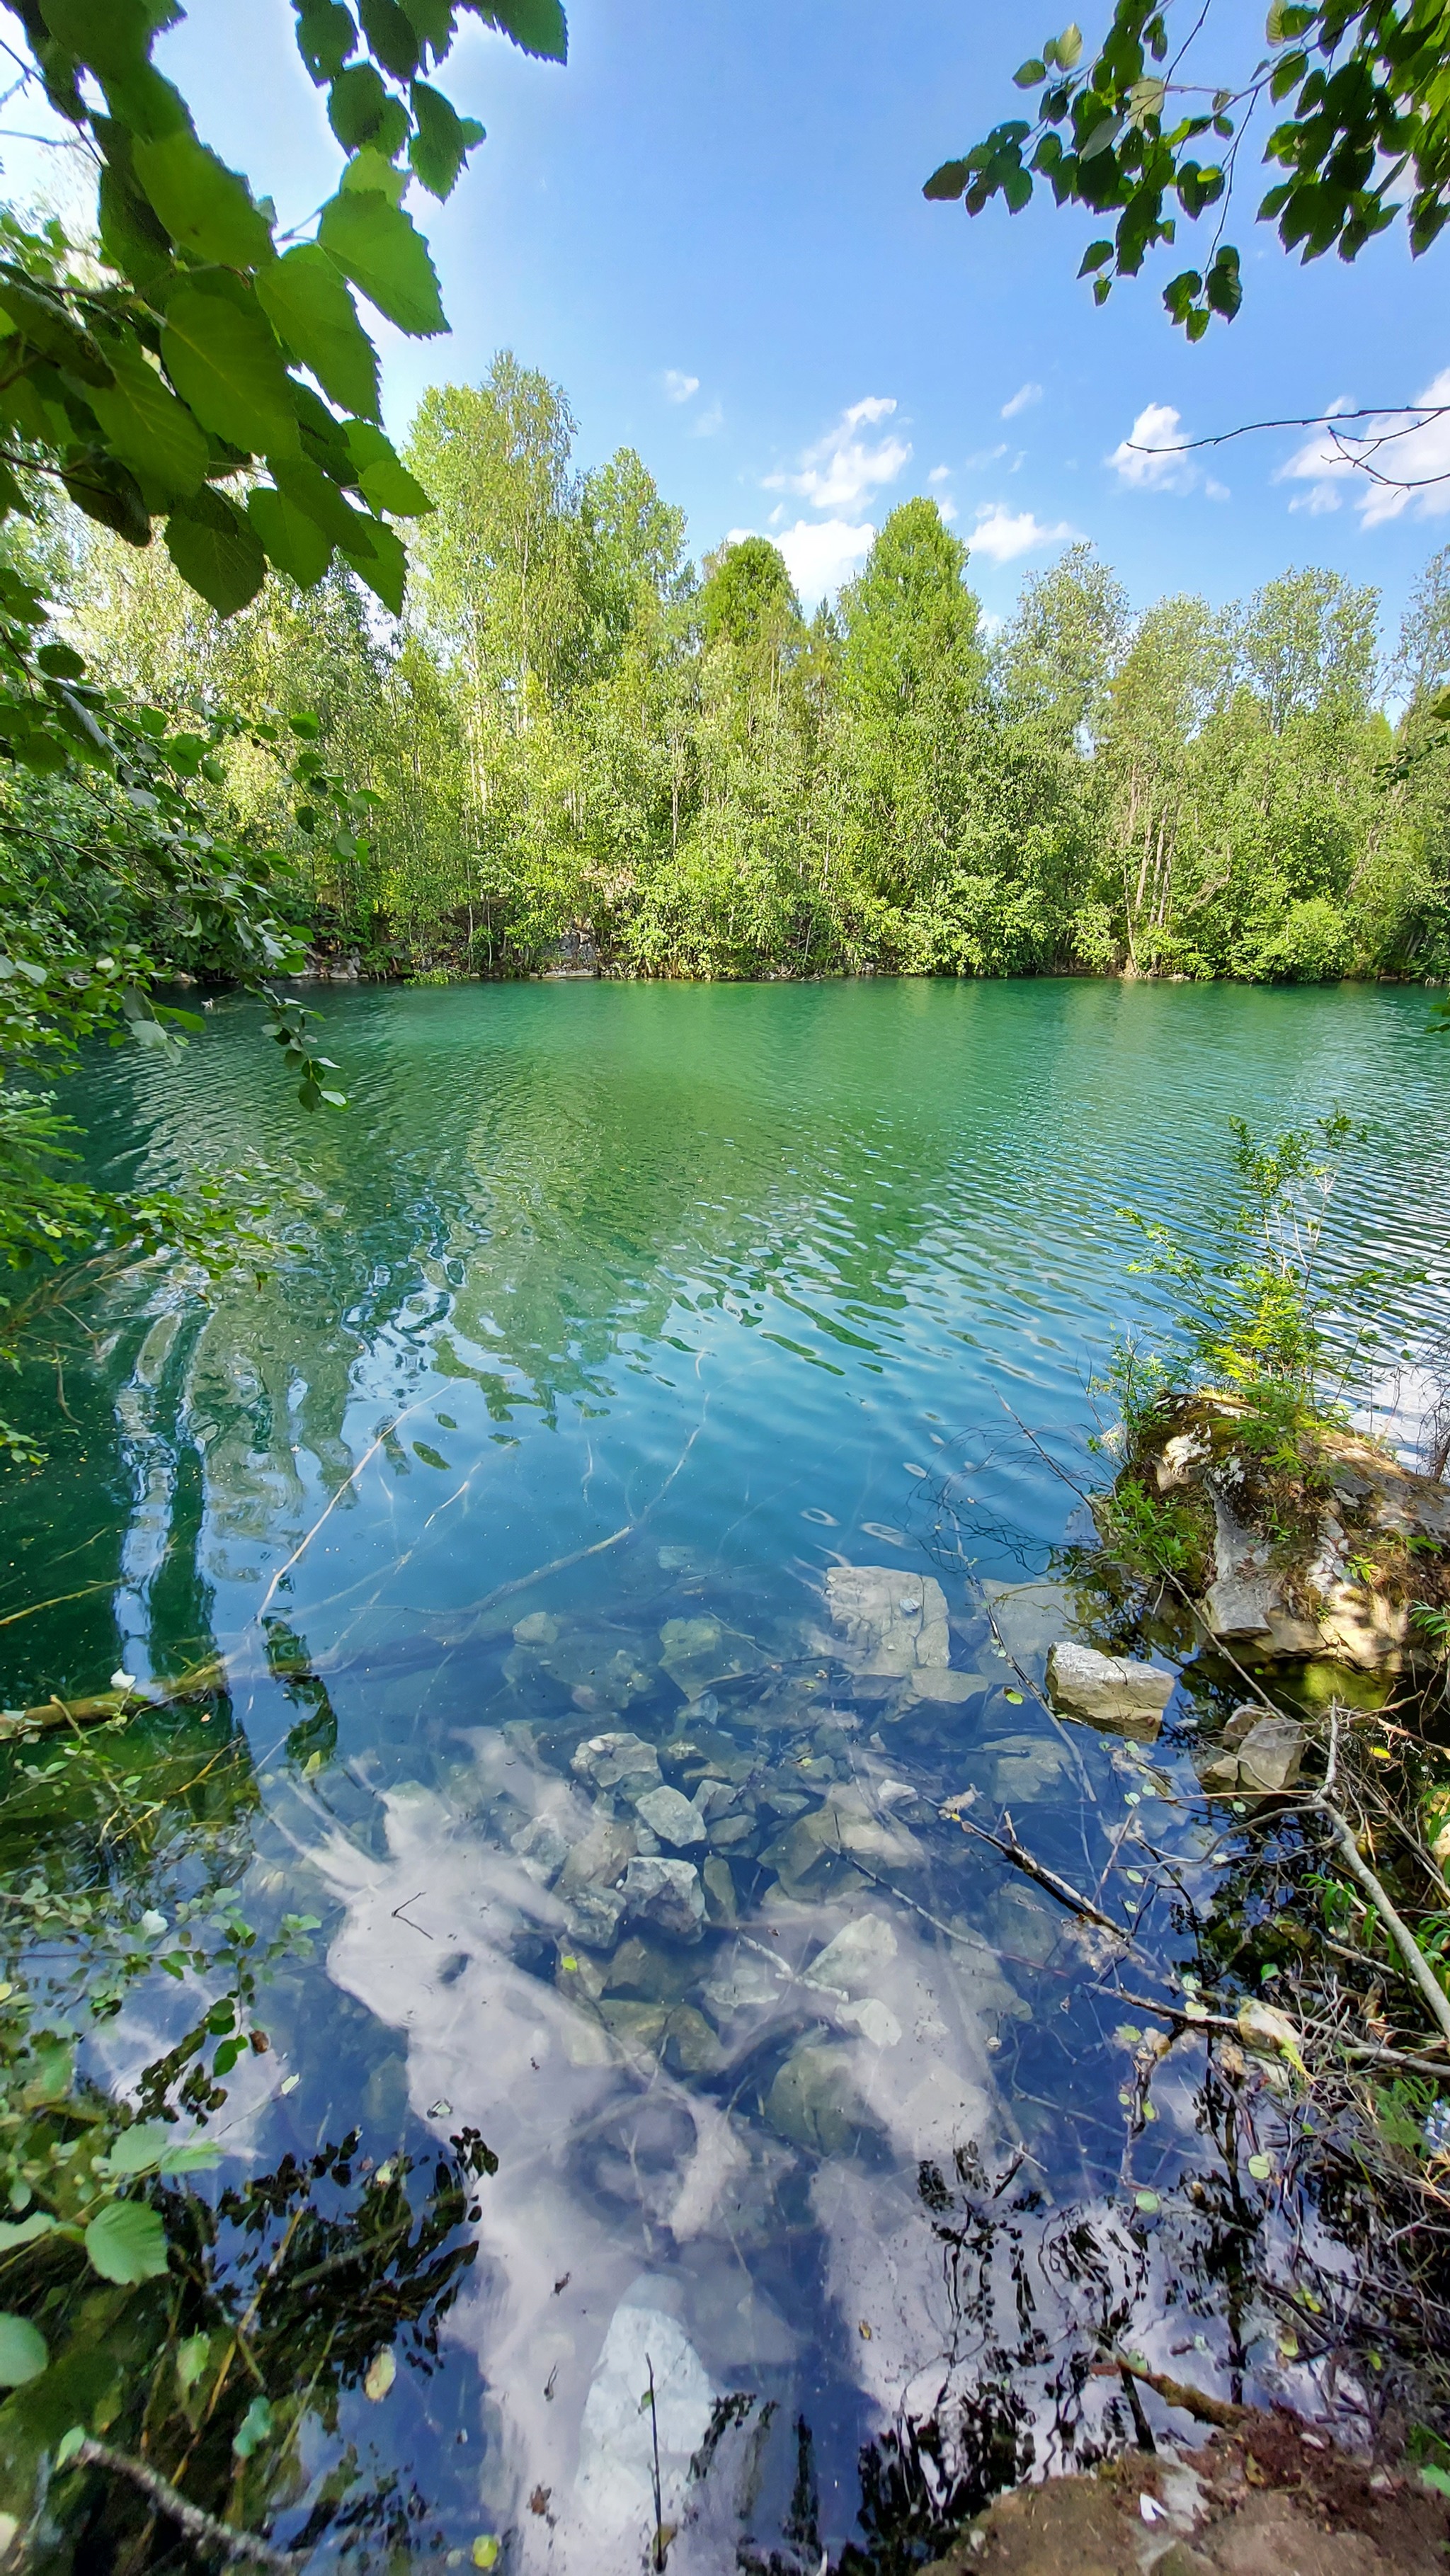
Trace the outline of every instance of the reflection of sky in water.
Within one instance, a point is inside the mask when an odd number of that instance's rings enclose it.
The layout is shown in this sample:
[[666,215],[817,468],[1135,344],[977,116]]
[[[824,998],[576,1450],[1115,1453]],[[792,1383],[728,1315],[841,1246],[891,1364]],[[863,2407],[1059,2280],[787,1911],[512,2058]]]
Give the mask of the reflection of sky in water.
[[[654,2512],[638,2379],[652,2364],[675,2568],[731,2567],[742,2533],[812,2572],[852,2531],[860,2445],[939,2419],[960,2467],[985,2418],[952,2414],[1000,2340],[1026,2417],[1091,2428],[1113,2396],[1067,2367],[1108,2313],[1170,2372],[1197,2336],[1205,2379],[1234,2360],[1227,2305],[1205,2287],[1211,2229],[1182,2191],[1215,2152],[1197,2133],[1201,2055],[1177,2049],[1153,2081],[1153,2119],[1130,2136],[1104,1950],[936,1812],[944,1795],[973,1787],[990,1821],[1005,1803],[1042,1857],[1126,1915],[1148,1899],[1153,1846],[1201,1880],[1206,1836],[1179,1794],[1192,1777],[1172,1729],[1161,1760],[1050,1722],[996,1652],[968,1572],[1017,1583],[1044,1572],[1074,1499],[1003,1406],[1078,1473],[1089,1375],[1155,1286],[1131,1277],[1122,1203],[1193,1231],[1200,1168],[1221,1172],[1230,1114],[1258,1128],[1367,1102],[1374,1132],[1344,1186],[1329,1256],[1439,1263],[1445,1067],[1413,996],[1049,986],[494,989],[329,999],[327,1032],[357,1106],[303,1132],[244,1011],[229,1006],[179,1068],[107,1064],[94,1090],[96,1150],[161,1179],[192,1157],[261,1168],[290,1192],[288,1256],[265,1287],[239,1274],[203,1309],[173,1289],[119,1328],[112,1358],[130,1500],[112,1520],[126,1662],[163,1671],[219,1640],[268,1803],[250,1893],[327,1913],[329,1964],[278,1993],[270,2094],[238,2108],[237,2144],[264,2159],[356,2120],[391,2145],[407,2117],[441,2138],[470,2121],[500,2154],[448,2365],[484,2398],[442,2397],[416,2421],[414,2472],[502,2531],[518,2567],[630,2567]],[[821,1595],[838,1560],[943,1583],[954,1698],[855,1668]],[[665,1749],[664,1777],[693,1798],[721,1790],[706,1842],[658,1843],[623,1793],[580,1779],[578,1747],[612,1729]],[[627,1859],[615,1829],[644,1857],[711,1864],[708,1919],[684,1942],[637,1912],[600,1940],[597,1904]],[[1008,1639],[1030,1685],[1064,1606],[1052,1588],[1019,1595]],[[96,1436],[69,1500],[78,1544],[120,1489]],[[271,1586],[272,1652],[317,1658],[326,1691],[270,1677],[257,1609]],[[67,1669],[95,1638],[93,1685],[119,1641],[85,1604],[66,1630]],[[898,2450],[893,2471],[931,2519],[951,2478]],[[1159,1899],[1142,1933],[1149,1961],[1189,1955]],[[1246,2361],[1266,2389],[1289,2386],[1269,2344]]]

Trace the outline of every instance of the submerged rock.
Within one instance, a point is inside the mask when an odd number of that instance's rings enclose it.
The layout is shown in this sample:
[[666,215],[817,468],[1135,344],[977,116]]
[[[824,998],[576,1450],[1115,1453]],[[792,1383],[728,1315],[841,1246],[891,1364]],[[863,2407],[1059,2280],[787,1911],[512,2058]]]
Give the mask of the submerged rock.
[[569,1939],[578,1946],[601,1951],[612,1950],[626,1909],[623,1897],[611,1890],[585,1886],[574,1894],[566,1909],[565,1926]]
[[699,1707],[718,1682],[745,1677],[760,1670],[763,1659],[753,1640],[710,1617],[666,1621],[660,1632],[663,1667],[689,1702]]
[[536,1818],[511,1837],[511,1847],[530,1876],[543,1886],[550,1886],[564,1868],[572,1845],[552,1816],[544,1815]]
[[822,1949],[803,1976],[803,1982],[853,1996],[871,1992],[883,1968],[898,1955],[897,1935],[891,1923],[881,1914],[867,1913],[850,1922]]
[[636,1800],[636,1815],[661,1842],[679,1848],[704,1841],[706,1829],[699,1808],[674,1787],[663,1786],[647,1792]]
[[868,2123],[855,2081],[851,2051],[846,2047],[808,2042],[798,2045],[778,2071],[764,2104],[765,2116],[778,2133],[822,2156],[848,2153]]
[[1236,1710],[1223,1731],[1222,1750],[1199,1771],[1203,1788],[1220,1793],[1272,1794],[1291,1788],[1298,1779],[1307,1739],[1306,1729],[1293,1718],[1249,1705]]
[[716,2393],[698,2354],[676,2319],[656,2306],[621,2304],[611,2321],[582,2413],[576,2498],[583,2517],[600,2531],[633,2537],[655,2530],[653,2474],[657,2438],[663,2515],[666,2523],[681,2521],[690,2463],[710,2428]]
[[634,1733],[612,1731],[586,1740],[575,1752],[571,1766],[575,1774],[600,1790],[621,1789],[631,1796],[661,1785],[660,1763],[655,1748]]
[[903,1677],[920,1669],[944,1670],[950,1665],[946,1598],[935,1578],[909,1578],[894,1568],[837,1566],[830,1567],[825,1578],[826,1601],[833,1622],[847,1634],[847,1657],[863,1674]]
[[691,1862],[645,1857],[630,1861],[621,1883],[621,1893],[630,1918],[650,1923],[678,1938],[693,1940],[700,1936],[705,1922],[705,1899],[699,1871]]
[[1063,1640],[1052,1647],[1047,1664],[1047,1687],[1058,1714],[1084,1721],[1100,1729],[1146,1739],[1156,1738],[1176,1677],[1149,1664],[1105,1655],[1090,1647]]

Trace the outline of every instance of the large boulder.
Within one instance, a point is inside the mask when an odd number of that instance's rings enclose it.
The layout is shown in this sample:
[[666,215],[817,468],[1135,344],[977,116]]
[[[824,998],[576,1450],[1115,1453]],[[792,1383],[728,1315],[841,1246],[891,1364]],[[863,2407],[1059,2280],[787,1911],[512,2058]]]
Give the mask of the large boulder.
[[1052,1647],[1047,1664],[1047,1685],[1053,1707],[1061,1715],[1082,1721],[1100,1729],[1145,1739],[1156,1738],[1175,1679],[1173,1674],[1142,1662],[1107,1655],[1076,1642],[1062,1641]]

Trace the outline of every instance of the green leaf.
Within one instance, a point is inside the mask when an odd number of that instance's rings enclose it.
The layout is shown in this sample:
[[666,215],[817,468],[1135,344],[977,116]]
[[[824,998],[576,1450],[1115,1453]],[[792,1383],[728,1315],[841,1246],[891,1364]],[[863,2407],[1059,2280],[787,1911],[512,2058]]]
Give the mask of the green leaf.
[[1418,2474],[1421,2483],[1441,2495],[1450,2496],[1450,2473],[1433,2463],[1419,2465]]
[[252,527],[269,560],[303,589],[313,589],[324,575],[333,556],[333,544],[311,515],[275,488],[258,487],[247,496],[247,515]]
[[335,77],[356,47],[359,33],[349,10],[338,0],[293,0],[298,13],[297,45],[314,85],[322,87]]
[[0,274],[0,309],[32,348],[87,386],[109,384],[111,370],[99,346],[89,332],[77,327],[59,300],[32,283],[9,272]]
[[1080,148],[1079,159],[1085,162],[1096,158],[1110,149],[1115,142],[1123,122],[1121,114],[1115,113],[1100,121],[1092,128]]
[[372,145],[365,145],[354,154],[345,167],[338,194],[381,194],[393,208],[400,207],[411,181],[409,171],[395,166],[387,155]]
[[66,644],[54,643],[42,647],[36,656],[38,667],[49,676],[60,678],[82,678],[85,674],[86,666],[82,657]]
[[13,2388],[21,2386],[38,2376],[48,2367],[49,2353],[44,2337],[30,2321],[12,2313],[0,2313],[0,2387]]
[[435,271],[425,242],[403,210],[390,204],[385,195],[342,191],[324,207],[319,228],[319,242],[338,268],[400,329],[411,336],[433,336],[447,330]]
[[1020,88],[1026,89],[1040,85],[1046,78],[1047,66],[1041,58],[1031,57],[1021,64],[1013,76],[1014,84]]
[[164,2274],[168,2267],[168,2251],[161,2216],[143,2202],[118,2200],[107,2204],[85,2229],[84,2242],[92,2267],[103,2279],[127,2287]]
[[485,139],[485,127],[475,119],[459,117],[446,97],[422,82],[414,82],[410,93],[416,128],[409,146],[409,162],[422,184],[436,199],[445,200],[451,193],[468,152]]
[[358,486],[374,511],[386,510],[401,517],[417,517],[431,512],[435,506],[428,494],[397,456],[384,432],[370,421],[350,421],[343,426],[348,452],[357,473]]
[[74,456],[61,473],[64,486],[71,500],[88,516],[118,533],[127,542],[141,549],[151,541],[151,513],[137,480],[128,468],[99,448],[92,448]]
[[195,493],[205,478],[209,452],[203,432],[138,346],[115,343],[108,351],[116,382],[111,387],[92,391],[88,400],[112,450],[144,483],[170,497]]
[[134,2123],[119,2133],[108,2155],[107,2165],[112,2176],[134,2177],[154,2167],[171,2141],[172,2133],[168,2125],[160,2120]]
[[313,242],[296,246],[260,271],[256,283],[258,298],[281,339],[298,362],[309,369],[333,400],[354,413],[375,420],[379,409],[377,355],[357,316],[350,290],[323,249]]
[[0,2253],[7,2253],[54,2231],[58,2222],[48,2213],[38,2211],[21,2221],[0,2223]]
[[280,459],[272,467],[275,483],[293,505],[309,514],[333,544],[367,553],[372,522],[354,510],[333,480],[314,463],[306,459],[290,462]]
[[1056,40],[1056,52],[1058,64],[1065,72],[1074,69],[1081,58],[1083,46],[1082,34],[1078,25],[1073,21]]
[[408,133],[408,117],[400,102],[390,95],[375,67],[366,61],[346,67],[331,84],[327,117],[337,139],[349,153],[376,141],[386,158],[390,160]]
[[432,49],[435,61],[443,59],[451,46],[454,30],[454,0],[400,0],[406,15],[422,41]]
[[171,297],[162,336],[162,357],[171,381],[204,426],[243,450],[268,454],[297,454],[299,437],[282,355],[264,312],[255,301],[235,302],[229,295],[188,284]]
[[266,558],[253,530],[229,502],[209,488],[173,509],[166,526],[166,546],[179,575],[225,618],[247,604],[259,591],[266,574]]
[[396,79],[409,80],[419,67],[419,37],[408,16],[395,0],[357,0],[358,14],[373,55]]
[[922,195],[930,201],[949,201],[961,198],[971,174],[971,165],[966,159],[952,159],[940,165],[923,186]]
[[1080,278],[1096,271],[1112,259],[1114,254],[1114,246],[1111,240],[1100,239],[1089,245],[1084,255],[1078,273]]
[[242,2460],[249,2459],[261,2443],[271,2435],[273,2428],[273,2409],[264,2394],[254,2397],[233,2440],[233,2453]]
[[406,581],[407,557],[402,541],[394,530],[381,521],[369,520],[363,523],[370,550],[366,557],[346,548],[348,558],[363,581],[395,616],[401,615]]
[[482,22],[504,32],[522,50],[539,58],[565,62],[567,58],[567,21],[560,0],[465,0]]
[[199,259],[239,269],[250,269],[266,258],[271,244],[270,224],[253,201],[248,184],[190,131],[184,130],[158,140],[134,142],[131,159],[139,184],[176,245]]
[[1134,82],[1129,89],[1129,105],[1131,121],[1141,124],[1147,117],[1160,117],[1166,96],[1166,82],[1159,78],[1146,76]]

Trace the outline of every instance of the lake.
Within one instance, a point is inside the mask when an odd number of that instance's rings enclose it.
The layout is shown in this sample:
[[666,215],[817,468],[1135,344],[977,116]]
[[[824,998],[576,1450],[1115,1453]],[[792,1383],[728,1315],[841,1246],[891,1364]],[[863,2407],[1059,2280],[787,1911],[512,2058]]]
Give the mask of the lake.
[[[1154,1745],[1056,1723],[1038,1695],[1046,1647],[1083,1613],[1071,1590],[1114,1342],[1165,1315],[1125,1207],[1203,1247],[1238,1116],[1262,1134],[1344,1108],[1363,1123],[1325,1230],[1328,1269],[1392,1261],[1380,1419],[1413,1440],[1414,1349],[1444,1305],[1449,1058],[1416,991],[1204,989],[1064,981],[712,987],[568,984],[325,993],[318,1000],[352,1108],[306,1119],[249,1004],[223,999],[179,1061],[106,1055],[80,1102],[93,1166],[129,1186],[225,1171],[263,1237],[207,1295],[193,1273],[133,1273],[37,1393],[53,1463],[6,1497],[7,1608],[58,1606],[0,1631],[8,1704],[225,1658],[226,1690],[135,1723],[138,1761],[191,1762],[184,1826],[142,1866],[106,1827],[40,1835],[38,1869],[111,1875],[137,1907],[234,1900],[265,1937],[289,1912],[318,1918],[311,1954],[282,1958],[257,2001],[270,2045],[226,2071],[222,2178],[259,2175],[356,2131],[363,2175],[477,2131],[496,2159],[461,2226],[475,2252],[379,2397],[348,2373],[272,2532],[289,2541],[350,2444],[360,2494],[404,2494],[415,2563],[620,2572],[644,2565],[658,2517],[674,2570],[903,2570],[1011,2471],[1090,2458],[1132,2431],[1121,2382],[1093,2365],[1123,2347],[1207,2388],[1316,2406],[1313,2337],[1287,2334],[1272,2283],[1351,2259],[1330,2215],[1288,2202],[1270,2087],[1253,2136],[1225,2117],[1192,2030],[1155,2060],[1138,2005],[1213,1979],[1202,1927],[1236,1851],[1236,1820],[1198,1798],[1189,1754],[1222,1683],[1190,1676]],[[106,2082],[131,2086],[195,2018],[194,1996],[153,1974],[90,2047]],[[1130,1953],[969,1831],[1007,1816],[1037,1859],[1134,1934]]]

